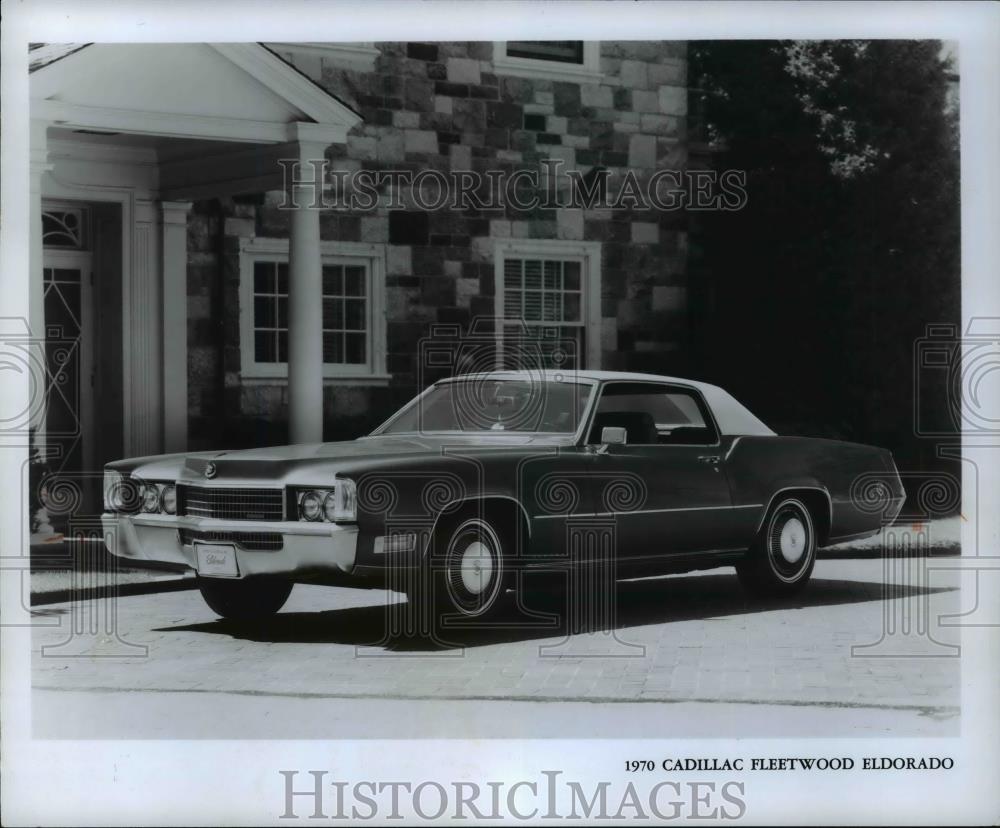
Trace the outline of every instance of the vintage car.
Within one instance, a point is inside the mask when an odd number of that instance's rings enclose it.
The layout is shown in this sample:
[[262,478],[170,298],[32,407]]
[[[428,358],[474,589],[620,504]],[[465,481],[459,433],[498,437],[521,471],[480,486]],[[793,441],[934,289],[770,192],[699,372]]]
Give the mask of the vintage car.
[[210,608],[225,618],[245,618],[275,613],[283,606],[296,582],[387,586],[405,591],[412,606],[430,609],[431,618],[482,619],[493,613],[507,592],[530,594],[527,584],[572,584],[574,574],[596,569],[614,579],[734,565],[742,584],[753,594],[775,596],[793,594],[809,580],[819,547],[876,533],[902,509],[904,493],[892,456],[885,449],[831,440],[777,435],[722,388],[700,382],[646,374],[549,370],[476,373],[438,381],[367,436],[345,442],[166,455],[118,461],[106,466],[104,527],[116,555],[124,559],[182,563],[196,570],[199,587]]

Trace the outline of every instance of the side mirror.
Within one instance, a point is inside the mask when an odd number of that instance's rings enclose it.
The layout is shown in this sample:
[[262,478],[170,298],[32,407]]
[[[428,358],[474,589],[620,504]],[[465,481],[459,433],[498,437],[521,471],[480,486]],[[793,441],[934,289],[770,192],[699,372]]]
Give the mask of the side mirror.
[[601,432],[601,445],[599,449],[599,453],[606,453],[608,449],[612,445],[623,445],[627,444],[627,431],[624,427],[608,426],[604,426]]

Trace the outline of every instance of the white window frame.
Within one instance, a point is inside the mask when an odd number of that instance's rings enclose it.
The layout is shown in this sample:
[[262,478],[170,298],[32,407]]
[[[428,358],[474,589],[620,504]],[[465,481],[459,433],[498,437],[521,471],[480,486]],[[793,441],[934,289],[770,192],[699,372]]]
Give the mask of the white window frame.
[[[494,244],[495,326],[500,351],[502,354],[505,317],[505,260],[509,258],[536,257],[562,259],[576,259],[581,262],[582,304],[581,314],[583,321],[585,348],[581,368],[596,370],[601,367],[601,328],[602,324],[601,307],[601,243],[561,240],[527,239],[496,239]],[[553,327],[558,327],[558,323],[553,323]]]
[[497,74],[529,78],[545,78],[555,80],[586,83],[600,82],[603,78],[600,66],[600,41],[584,41],[583,42],[583,64],[507,56],[507,41],[494,41],[494,68]]
[[[385,245],[332,241],[320,242],[321,264],[349,264],[363,261],[367,265],[369,275],[368,328],[367,364],[349,365],[323,364],[323,381],[330,384],[386,384],[390,378],[385,369],[386,355],[385,294]],[[289,243],[287,239],[253,238],[241,241],[239,258],[240,276],[239,298],[240,302],[240,326],[241,380],[276,382],[287,382],[287,363],[257,363],[254,352],[253,295],[254,263],[258,261],[285,263],[289,262]]]

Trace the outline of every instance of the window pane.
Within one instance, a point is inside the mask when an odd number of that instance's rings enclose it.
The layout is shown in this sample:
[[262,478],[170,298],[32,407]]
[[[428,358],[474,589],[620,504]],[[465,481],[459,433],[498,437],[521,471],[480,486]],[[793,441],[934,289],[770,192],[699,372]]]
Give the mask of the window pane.
[[287,263],[279,263],[277,266],[277,291],[278,293],[287,295],[288,289],[288,278],[289,272]]
[[537,260],[526,260],[524,263],[524,287],[530,289],[539,289],[541,286],[541,262]]
[[255,361],[259,363],[272,363],[276,361],[275,342],[275,334],[271,331],[257,331],[254,335]]
[[277,332],[278,352],[278,362],[287,363],[288,359],[288,334],[287,330],[282,330]]
[[344,327],[344,301],[340,299],[325,299],[323,301],[323,328],[329,330],[342,330]]
[[326,363],[343,363],[343,334],[339,332],[332,332],[324,331],[323,336],[323,361]]
[[277,309],[278,313],[277,322],[277,327],[287,329],[288,325],[288,301],[286,297],[279,297],[277,300]]
[[337,296],[343,295],[343,267],[340,265],[324,265],[322,269],[323,277],[323,291],[324,295]]
[[583,41],[508,41],[506,50],[508,56],[577,64],[583,64]]
[[519,318],[522,313],[522,309],[521,294],[520,290],[505,290],[504,313],[505,318]]
[[569,322],[576,322],[581,321],[581,303],[579,294],[570,294],[568,293],[563,295],[563,320]]
[[354,333],[349,333],[345,335],[346,349],[346,355],[345,362],[352,364],[362,364],[366,362],[366,338],[364,334]]
[[365,310],[366,303],[364,299],[350,299],[344,301],[345,311],[345,318],[344,327],[348,330],[360,330],[362,331],[366,329]]
[[365,287],[365,268],[361,266],[349,266],[344,268],[344,275],[345,295],[352,296],[365,296],[366,292]]
[[581,267],[580,262],[574,261],[567,261],[563,263],[564,269],[564,289],[569,290],[580,290],[581,282]]
[[256,296],[254,299],[254,319],[253,323],[255,328],[271,328],[275,327],[275,298],[268,296]]
[[558,290],[561,288],[560,279],[560,262],[550,261],[544,262],[544,285],[546,290]]
[[254,263],[254,293],[274,293],[274,274],[275,268],[274,263],[269,262],[258,261]]
[[557,293],[547,293],[543,295],[543,318],[547,321],[559,321],[561,310],[559,299],[561,299]]
[[509,258],[504,261],[504,271],[505,285],[509,288],[520,288],[522,284],[522,260],[518,259]]
[[540,291],[525,291],[524,296],[523,318],[528,321],[540,321],[542,317],[542,295]]

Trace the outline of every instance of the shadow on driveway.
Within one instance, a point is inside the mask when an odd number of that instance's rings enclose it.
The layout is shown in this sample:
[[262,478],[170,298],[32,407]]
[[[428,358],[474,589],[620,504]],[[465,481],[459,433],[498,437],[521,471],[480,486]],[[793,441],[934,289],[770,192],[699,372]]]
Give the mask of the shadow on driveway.
[[905,598],[951,591],[955,588],[925,588],[860,581],[813,579],[795,599],[775,601],[749,600],[733,575],[710,575],[624,582],[618,583],[615,623],[602,623],[595,619],[559,618],[551,612],[548,620],[530,618],[516,606],[513,593],[507,593],[505,606],[490,623],[448,628],[436,637],[397,634],[393,631],[406,629],[406,602],[305,613],[280,613],[264,621],[240,622],[228,620],[157,628],[157,632],[199,632],[231,636],[235,639],[274,643],[326,643],[376,647],[395,652],[426,652],[559,637],[569,635],[693,620],[718,618],[777,610],[801,609],[877,601],[884,597]]

